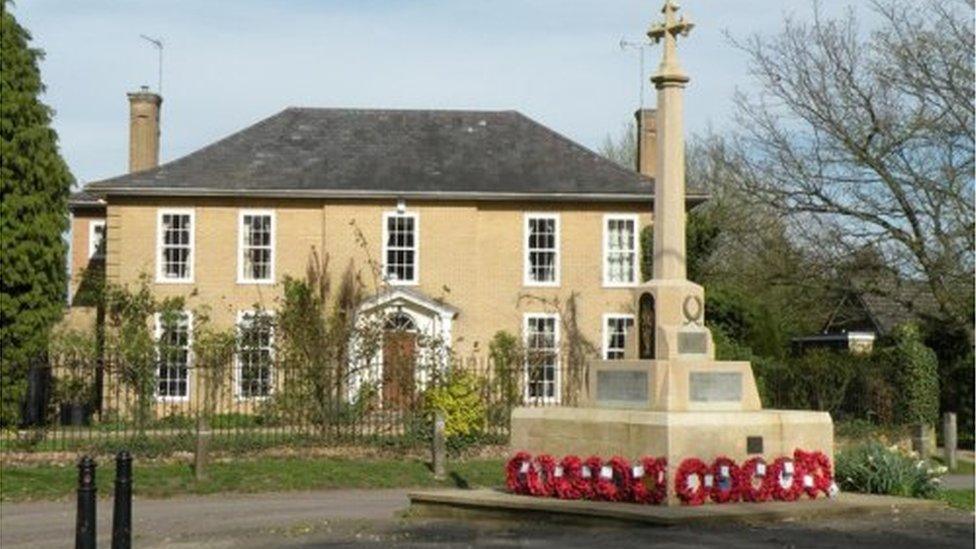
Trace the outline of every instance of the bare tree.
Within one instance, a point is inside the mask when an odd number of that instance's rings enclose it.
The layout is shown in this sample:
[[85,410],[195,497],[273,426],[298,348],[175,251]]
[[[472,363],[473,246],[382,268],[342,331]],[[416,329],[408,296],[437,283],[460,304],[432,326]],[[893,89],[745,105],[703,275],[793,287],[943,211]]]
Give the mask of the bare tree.
[[631,122],[624,126],[618,137],[616,138],[609,134],[605,138],[603,144],[600,146],[599,153],[608,159],[628,169],[634,170],[636,168],[637,150],[637,133],[635,124]]
[[791,234],[827,266],[868,247],[882,256],[891,278],[921,280],[938,305],[941,319],[971,331],[974,233],[974,137],[973,4],[971,0],[876,0],[870,5],[881,21],[872,32],[863,32],[852,11],[840,19],[823,19],[815,2],[813,19],[810,23],[788,19],[779,35],[729,39],[750,58],[750,73],[759,85],[759,94],[737,93],[737,122],[740,129],[731,140],[726,174],[747,198],[777,209],[788,223]]

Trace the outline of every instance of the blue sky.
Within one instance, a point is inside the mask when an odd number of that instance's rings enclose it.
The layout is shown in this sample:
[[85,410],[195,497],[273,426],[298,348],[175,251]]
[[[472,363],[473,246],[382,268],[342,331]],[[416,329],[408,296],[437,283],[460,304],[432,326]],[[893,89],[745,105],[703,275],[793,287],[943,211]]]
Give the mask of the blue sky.
[[[162,36],[165,42],[163,88],[162,161],[175,159],[288,106],[402,108],[516,109],[591,148],[597,148],[608,133],[618,134],[637,106],[640,79],[637,52],[618,48],[619,39],[640,40],[651,22],[657,20],[662,0],[488,0],[210,1],[18,0],[12,12],[34,35],[33,45],[47,51],[41,70],[48,90],[43,100],[56,110],[55,127],[60,135],[62,151],[78,181],[88,182],[125,172],[127,161],[127,91],[157,84],[156,52],[139,35]],[[723,31],[737,36],[777,32],[786,13],[805,20],[813,13],[808,0],[684,0],[683,9],[698,26],[678,48],[692,80],[686,96],[686,126],[692,132],[729,125],[733,91],[750,87],[744,56],[727,44]],[[855,0],[822,0],[822,11],[837,15]],[[656,67],[660,49],[647,50],[648,74]]]

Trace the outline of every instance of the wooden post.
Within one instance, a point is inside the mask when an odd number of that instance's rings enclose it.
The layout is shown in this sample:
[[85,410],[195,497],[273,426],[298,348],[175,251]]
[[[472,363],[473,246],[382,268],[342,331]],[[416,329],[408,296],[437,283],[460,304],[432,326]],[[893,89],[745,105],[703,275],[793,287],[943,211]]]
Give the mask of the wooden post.
[[435,478],[439,480],[445,478],[446,443],[445,436],[445,424],[446,422],[444,412],[439,410],[434,413],[432,449],[432,463]]
[[945,464],[951,471],[957,468],[957,453],[956,451],[958,443],[957,436],[957,417],[955,413],[947,412],[943,416],[943,440]]
[[197,426],[194,468],[195,480],[201,481],[206,479],[206,469],[208,458],[209,446],[212,433],[209,425],[204,415],[199,415],[197,421]]

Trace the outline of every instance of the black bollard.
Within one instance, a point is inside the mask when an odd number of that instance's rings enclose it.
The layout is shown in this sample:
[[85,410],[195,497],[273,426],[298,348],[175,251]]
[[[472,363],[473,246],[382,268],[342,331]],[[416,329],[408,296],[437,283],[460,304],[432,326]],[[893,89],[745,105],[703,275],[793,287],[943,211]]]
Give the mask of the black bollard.
[[82,457],[78,465],[79,473],[79,482],[77,493],[76,540],[75,545],[76,549],[96,549],[96,462],[88,455]]
[[127,451],[123,450],[116,455],[115,497],[114,502],[112,544],[112,549],[127,549],[131,548],[132,531],[131,527],[132,515],[132,457]]

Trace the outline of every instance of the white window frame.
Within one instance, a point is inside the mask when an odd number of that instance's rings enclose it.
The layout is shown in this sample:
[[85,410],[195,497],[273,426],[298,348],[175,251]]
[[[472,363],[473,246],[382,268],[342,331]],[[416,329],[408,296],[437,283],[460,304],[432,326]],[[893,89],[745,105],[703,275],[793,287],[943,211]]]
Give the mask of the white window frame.
[[[385,211],[382,217],[382,273],[384,281],[393,286],[414,286],[419,285],[420,275],[420,224],[418,211]],[[410,280],[395,280],[389,277],[387,270],[387,263],[389,247],[388,245],[389,233],[389,219],[399,217],[405,217],[413,219],[414,245],[412,249],[414,260],[413,278]]]
[[[523,395],[524,401],[529,402],[552,404],[558,404],[561,400],[561,360],[560,345],[561,341],[560,324],[560,317],[558,313],[523,313],[523,340],[526,350],[526,357],[523,363],[523,384],[524,388]],[[554,343],[555,357],[553,381],[554,387],[553,396],[530,396],[529,359],[529,329],[530,321],[535,319],[552,319],[554,327]]]
[[[238,217],[237,274],[237,284],[275,284],[275,265],[277,256],[276,251],[276,214],[275,210],[269,209],[240,209]],[[270,217],[270,250],[269,277],[261,279],[249,278],[246,276],[244,255],[245,251],[245,229],[244,222],[245,216],[266,216]]]
[[[157,213],[156,264],[156,282],[162,284],[186,284],[193,283],[195,271],[194,265],[195,261],[195,235],[196,231],[195,210],[191,208],[167,208],[165,209],[159,209]],[[189,256],[187,260],[188,266],[187,270],[188,276],[184,278],[168,278],[164,276],[163,259],[164,236],[163,223],[163,217],[166,215],[188,215],[190,220]]]
[[[615,287],[634,287],[638,284],[640,276],[640,259],[641,255],[640,236],[640,229],[639,216],[636,214],[605,214],[603,218],[602,243],[602,252],[603,286],[612,288]],[[608,258],[610,252],[609,245],[610,234],[609,225],[611,221],[629,221],[633,223],[634,229],[634,235],[633,262],[632,269],[633,277],[632,281],[628,282],[610,281],[610,265]]]
[[[609,355],[610,350],[609,343],[610,334],[608,325],[611,320],[629,320],[632,324],[631,331],[636,327],[636,318],[634,314],[618,313],[605,313],[602,317],[602,358],[605,360],[610,360]],[[626,352],[625,347],[622,351]]]
[[182,396],[159,395],[159,380],[158,376],[161,360],[159,353],[159,341],[163,334],[162,313],[154,313],[154,328],[156,364],[155,368],[154,397],[158,402],[185,402],[189,400],[194,388],[193,385],[193,371],[194,355],[193,351],[194,333],[194,316],[192,311],[186,310],[180,311],[185,315],[187,322],[187,365],[186,394]]
[[[523,229],[523,285],[529,287],[559,287],[561,278],[561,226],[559,213],[532,212],[528,212],[524,214]],[[534,219],[543,219],[554,220],[555,238],[554,281],[536,281],[532,279],[531,273],[530,250],[529,246],[530,236],[530,221]]]
[[102,228],[102,237],[103,241],[107,240],[106,225],[106,219],[94,219],[89,221],[88,232],[88,258],[90,259],[98,257],[99,258],[104,257],[104,252],[102,255],[98,255],[97,245],[95,245],[96,230],[97,226]]
[[[260,401],[269,398],[275,393],[276,383],[276,376],[274,360],[275,356],[274,346],[275,338],[275,330],[272,325],[269,340],[271,361],[269,377],[269,390],[267,395],[252,396],[244,395],[241,389],[242,373],[243,364],[241,363],[240,346],[240,341],[238,340],[234,355],[233,390],[236,399],[246,401]],[[252,317],[259,312],[269,317],[274,317],[273,311],[260,311],[252,309],[250,310],[239,310],[237,314],[236,327],[240,328],[248,317]]]

